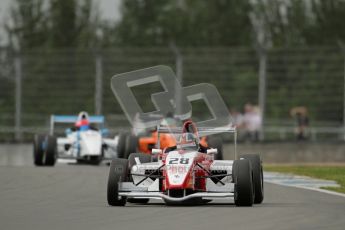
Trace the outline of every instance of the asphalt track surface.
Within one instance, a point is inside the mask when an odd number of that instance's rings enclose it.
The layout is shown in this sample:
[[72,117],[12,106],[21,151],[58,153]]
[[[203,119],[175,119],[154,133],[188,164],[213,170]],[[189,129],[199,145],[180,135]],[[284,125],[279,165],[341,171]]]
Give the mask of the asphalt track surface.
[[236,207],[231,200],[213,202],[206,205],[189,207],[167,207],[161,201],[155,200],[146,205],[139,205],[129,204],[124,207],[109,207],[106,202],[106,186],[109,167],[104,165],[98,166],[58,164],[52,168],[40,168],[32,166],[31,152],[14,152],[13,148],[0,153],[0,229],[6,230],[15,229],[80,229],[84,230],[93,229],[198,229],[325,229],[345,229],[345,198],[313,191],[270,184],[265,183],[265,199],[263,204],[250,207]]

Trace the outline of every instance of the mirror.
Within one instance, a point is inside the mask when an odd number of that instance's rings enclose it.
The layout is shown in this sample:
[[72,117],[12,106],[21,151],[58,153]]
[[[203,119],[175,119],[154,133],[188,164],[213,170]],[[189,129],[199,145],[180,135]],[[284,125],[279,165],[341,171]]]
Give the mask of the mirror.
[[72,130],[73,129],[69,128],[65,130],[65,135],[67,136],[71,134],[72,134]]
[[104,128],[105,129],[101,129],[101,134],[103,137],[107,137],[109,134],[109,130]]
[[212,149],[207,149],[207,154],[217,154],[218,152],[216,148],[210,148]]
[[157,154],[161,154],[162,152],[162,150],[160,149],[152,149],[152,154],[156,155]]

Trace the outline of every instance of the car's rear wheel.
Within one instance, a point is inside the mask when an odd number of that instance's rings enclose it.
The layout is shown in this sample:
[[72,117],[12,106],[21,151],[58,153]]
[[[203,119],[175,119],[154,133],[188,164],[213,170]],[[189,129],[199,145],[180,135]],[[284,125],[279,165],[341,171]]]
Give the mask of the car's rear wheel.
[[54,166],[56,162],[57,148],[57,141],[55,137],[53,136],[46,136],[45,143],[46,141],[46,148],[44,152],[45,154],[45,165],[48,166]]
[[256,204],[261,204],[264,198],[264,186],[263,173],[262,162],[259,154],[247,154],[241,156],[242,158],[247,159],[251,162],[251,165],[253,173],[254,196],[254,203]]
[[128,135],[126,139],[126,145],[125,149],[124,158],[128,159],[129,155],[132,153],[133,153],[137,152],[138,144],[138,139],[137,137],[132,135]]
[[109,205],[114,206],[123,206],[126,204],[127,198],[123,196],[119,196],[119,192],[118,183],[120,182],[124,182],[128,180],[128,160],[126,159],[121,159],[117,158],[112,160],[109,172],[107,188],[107,200]]
[[222,140],[220,136],[209,136],[207,140],[208,147],[215,148],[217,148],[217,154],[215,156],[215,160],[223,160],[223,144]]
[[234,199],[236,207],[237,206],[252,206],[254,201],[252,171],[250,161],[246,159],[242,159],[240,160],[235,160],[233,164],[233,180],[235,184]]
[[126,133],[120,133],[118,136],[117,155],[118,153],[117,157],[120,158],[125,158],[125,154],[126,142],[128,134]]
[[[132,167],[137,164],[135,160],[135,158],[139,158],[140,163],[146,163],[151,162],[151,156],[147,154],[139,153],[131,153],[129,156],[128,160],[129,162],[129,171],[131,171]],[[131,203],[136,203],[145,204],[149,202],[149,199],[142,199],[132,198],[128,198],[127,201]],[[133,179],[131,178],[130,178],[131,180]]]
[[43,164],[43,157],[44,153],[43,148],[44,136],[42,135],[36,135],[34,136],[33,147],[33,152],[34,164],[37,166],[42,166]]

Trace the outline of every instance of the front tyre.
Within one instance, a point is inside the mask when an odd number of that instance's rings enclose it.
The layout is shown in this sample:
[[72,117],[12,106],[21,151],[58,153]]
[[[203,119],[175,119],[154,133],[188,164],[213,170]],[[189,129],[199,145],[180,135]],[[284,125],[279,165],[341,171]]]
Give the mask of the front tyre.
[[247,159],[243,159],[239,160],[235,160],[233,164],[233,180],[235,184],[235,191],[234,197],[235,205],[238,206],[252,206],[254,201],[254,197],[253,190],[254,189],[253,184],[252,171],[250,161]]
[[118,158],[112,160],[109,172],[107,188],[107,200],[109,205],[114,206],[124,206],[126,203],[127,198],[122,196],[122,197],[119,196],[119,192],[118,183],[127,181],[128,177],[128,160],[126,159],[122,159]]
[[262,162],[259,154],[246,154],[246,155],[242,155],[241,158],[248,159],[251,163],[252,168],[253,172],[254,195],[254,202],[255,204],[259,204],[263,202],[264,196],[264,186],[263,173]]

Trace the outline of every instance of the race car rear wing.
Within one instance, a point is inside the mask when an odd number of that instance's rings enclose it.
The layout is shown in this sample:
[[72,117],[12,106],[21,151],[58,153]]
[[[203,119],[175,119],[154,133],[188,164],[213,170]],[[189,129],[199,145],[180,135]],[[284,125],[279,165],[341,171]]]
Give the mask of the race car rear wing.
[[[199,133],[200,136],[211,135],[209,134],[226,133],[235,133],[236,131],[236,127],[230,126],[228,127],[197,127],[197,129]],[[183,129],[180,127],[174,127],[162,126],[158,126],[157,132],[158,131],[162,133],[183,133]]]
[[[57,123],[64,124],[73,124],[78,121],[78,116],[68,115],[51,115],[50,126],[50,135],[53,135],[54,133],[55,124]],[[95,124],[104,124],[105,120],[104,116],[89,116],[89,122]]]
[[[227,133],[233,133],[234,135],[234,156],[236,160],[238,156],[237,153],[237,131],[236,127],[229,125],[230,126],[222,127],[197,127],[198,132],[200,137],[216,134]],[[183,129],[180,127],[171,127],[163,126],[159,126],[157,127],[158,135],[158,140],[160,140],[159,136],[161,132],[162,133],[181,134],[183,133]]]

